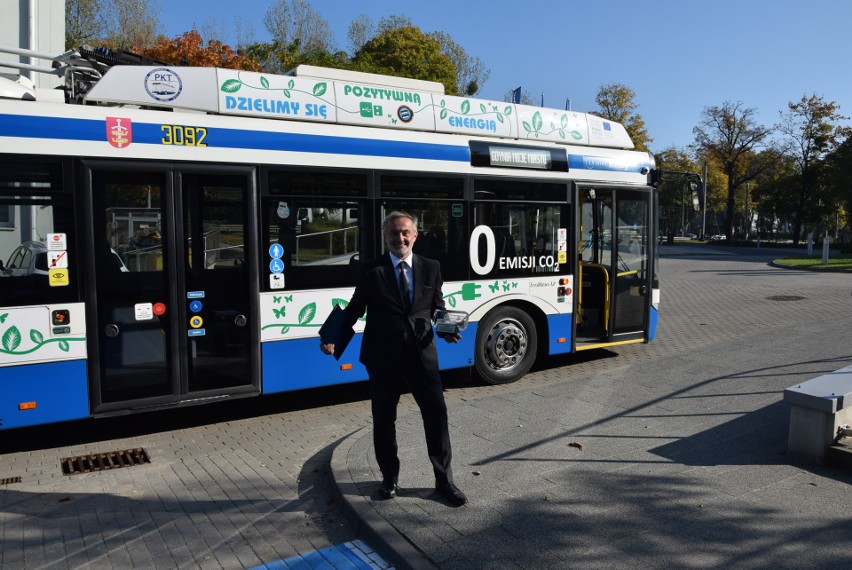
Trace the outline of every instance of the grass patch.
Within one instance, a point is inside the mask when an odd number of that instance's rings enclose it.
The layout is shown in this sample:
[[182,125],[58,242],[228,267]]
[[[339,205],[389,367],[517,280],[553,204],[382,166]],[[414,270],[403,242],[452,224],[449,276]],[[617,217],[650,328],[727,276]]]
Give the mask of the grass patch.
[[831,270],[832,271],[848,271],[852,272],[852,254],[846,253],[836,253],[832,252],[829,256],[829,264],[822,264],[822,255],[809,257],[805,256],[775,259],[774,263],[780,266],[798,269]]

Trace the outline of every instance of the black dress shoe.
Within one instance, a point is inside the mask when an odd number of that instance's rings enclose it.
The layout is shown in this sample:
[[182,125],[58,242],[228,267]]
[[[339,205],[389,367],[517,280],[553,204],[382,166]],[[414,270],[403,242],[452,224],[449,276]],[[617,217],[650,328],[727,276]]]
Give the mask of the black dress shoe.
[[452,483],[436,484],[436,490],[450,502],[454,506],[458,507],[464,505],[468,500],[465,494],[456,486]]
[[395,482],[391,481],[383,481],[379,488],[379,492],[381,497],[386,500],[395,498],[398,493],[398,486]]

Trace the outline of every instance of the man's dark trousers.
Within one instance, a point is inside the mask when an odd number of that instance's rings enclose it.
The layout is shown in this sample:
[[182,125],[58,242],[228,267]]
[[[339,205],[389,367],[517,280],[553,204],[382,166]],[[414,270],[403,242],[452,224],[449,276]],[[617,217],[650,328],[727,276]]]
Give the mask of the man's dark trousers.
[[395,426],[399,398],[407,384],[420,409],[424,425],[428,455],[434,471],[436,484],[444,484],[452,481],[451,461],[452,455],[448,425],[447,409],[443,395],[441,379],[438,370],[424,368],[415,348],[409,346],[398,356],[399,360],[394,370],[369,371],[373,421],[374,446],[377,460],[384,480],[397,482],[400,467]]

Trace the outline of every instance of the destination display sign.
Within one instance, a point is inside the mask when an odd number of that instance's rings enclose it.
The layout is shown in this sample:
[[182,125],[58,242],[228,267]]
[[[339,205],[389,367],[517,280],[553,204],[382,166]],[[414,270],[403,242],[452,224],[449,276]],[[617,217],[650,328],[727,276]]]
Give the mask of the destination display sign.
[[483,142],[479,141],[471,141],[471,166],[486,166],[510,168],[560,171],[564,172],[568,170],[568,160],[565,150],[561,148],[546,148]]

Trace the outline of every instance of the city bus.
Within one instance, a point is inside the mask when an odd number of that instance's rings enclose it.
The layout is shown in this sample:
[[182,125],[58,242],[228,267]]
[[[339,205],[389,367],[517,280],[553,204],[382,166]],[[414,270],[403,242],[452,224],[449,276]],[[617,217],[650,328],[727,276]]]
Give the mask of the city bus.
[[446,95],[440,83],[305,66],[284,75],[168,65],[109,65],[94,57],[57,57],[53,73],[64,73],[64,85],[51,91],[38,88],[13,73],[0,78],[0,429],[184,406],[362,381],[368,378],[359,356],[363,317],[340,360],[321,354],[317,332],[334,307],[348,303],[362,262],[386,252],[380,225],[388,212],[405,211],[419,219],[415,253],[440,261],[446,308],[468,314],[459,344],[437,343],[441,369],[472,369],[486,384],[518,381],[539,358],[654,340],[658,321],[657,200],[654,156],[636,151],[623,126],[592,114]]

